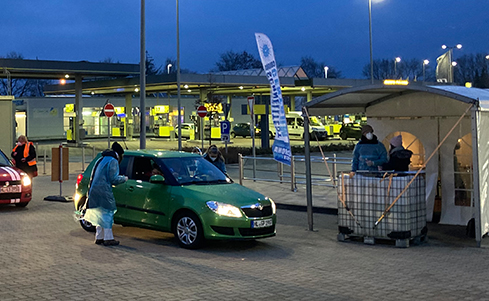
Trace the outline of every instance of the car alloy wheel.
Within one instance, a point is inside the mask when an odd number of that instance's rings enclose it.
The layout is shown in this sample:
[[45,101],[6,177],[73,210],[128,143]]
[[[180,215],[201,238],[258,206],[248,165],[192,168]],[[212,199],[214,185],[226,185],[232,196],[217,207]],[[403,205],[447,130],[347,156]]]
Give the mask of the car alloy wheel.
[[193,249],[199,248],[203,241],[203,232],[202,227],[200,221],[196,215],[189,212],[185,212],[176,219],[176,223],[174,228],[175,236],[178,240],[180,246],[184,248]]

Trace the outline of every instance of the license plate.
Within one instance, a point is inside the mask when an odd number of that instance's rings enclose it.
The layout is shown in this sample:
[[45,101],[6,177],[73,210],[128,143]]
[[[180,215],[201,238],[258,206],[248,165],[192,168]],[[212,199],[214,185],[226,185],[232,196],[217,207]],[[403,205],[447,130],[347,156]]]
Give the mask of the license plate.
[[21,191],[21,186],[19,185],[13,185],[15,186],[10,186],[0,187],[0,193],[20,193]]
[[271,218],[270,219],[258,220],[252,221],[251,226],[251,228],[260,228],[269,227],[273,225],[273,222]]

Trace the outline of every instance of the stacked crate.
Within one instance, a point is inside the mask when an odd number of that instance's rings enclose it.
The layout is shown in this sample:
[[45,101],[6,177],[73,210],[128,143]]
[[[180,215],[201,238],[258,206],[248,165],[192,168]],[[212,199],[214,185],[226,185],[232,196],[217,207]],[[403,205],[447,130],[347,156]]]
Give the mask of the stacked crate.
[[[357,236],[364,237],[366,242],[373,242],[375,238],[384,239],[395,239],[398,245],[409,244],[409,240],[421,237],[426,234],[425,174],[420,172],[377,226],[374,225],[384,212],[394,201],[415,176],[415,172],[406,172],[397,174],[391,173],[364,173],[358,172],[352,179],[346,174],[340,174],[338,184],[338,223],[340,234],[338,238],[349,236]],[[341,200],[343,200],[350,210],[350,214]]]

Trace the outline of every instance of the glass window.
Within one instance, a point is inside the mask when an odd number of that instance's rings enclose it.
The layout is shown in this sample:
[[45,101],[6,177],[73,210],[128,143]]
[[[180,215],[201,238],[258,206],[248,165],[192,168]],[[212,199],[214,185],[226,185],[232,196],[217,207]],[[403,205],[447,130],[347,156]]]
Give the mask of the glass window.
[[119,165],[119,174],[122,175],[127,175],[127,168],[129,161],[131,157],[123,156],[123,158],[120,164]]
[[212,164],[200,156],[199,157],[171,158],[161,159],[164,165],[180,185],[201,184],[218,184],[231,183],[231,180],[224,175],[221,171]]
[[153,173],[153,165],[154,161],[150,158],[140,157],[134,157],[134,160],[132,174],[130,177],[131,179],[138,180],[146,181],[148,182],[150,178]]
[[4,154],[4,153],[0,151],[0,165],[3,166],[11,166],[11,164],[9,160]]

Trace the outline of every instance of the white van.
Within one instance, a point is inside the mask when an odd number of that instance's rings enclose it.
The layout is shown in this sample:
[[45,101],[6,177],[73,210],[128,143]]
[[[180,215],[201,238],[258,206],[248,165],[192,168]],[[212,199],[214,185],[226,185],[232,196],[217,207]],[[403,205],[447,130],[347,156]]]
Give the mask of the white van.
[[[291,138],[298,137],[303,140],[304,136],[304,120],[302,116],[301,112],[292,112],[292,111],[286,114],[286,119],[288,127],[289,137]],[[323,125],[318,118],[311,118],[311,123],[310,121],[309,127],[310,139],[314,139],[323,140],[327,139],[328,133]],[[273,116],[269,115],[269,121],[270,137],[273,138],[276,134],[276,130],[273,124],[272,117]]]

